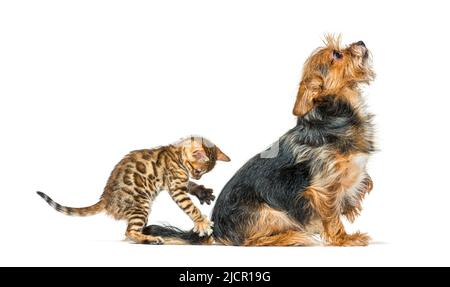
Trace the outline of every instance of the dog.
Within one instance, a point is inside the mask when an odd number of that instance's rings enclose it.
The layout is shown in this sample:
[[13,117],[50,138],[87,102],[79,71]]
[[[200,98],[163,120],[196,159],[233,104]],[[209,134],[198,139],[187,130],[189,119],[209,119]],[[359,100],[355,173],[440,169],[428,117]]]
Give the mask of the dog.
[[[325,36],[325,46],[314,51],[304,64],[303,73],[293,111],[297,119],[297,125],[278,139],[278,154],[273,157],[262,156],[270,153],[270,149],[255,156],[239,169],[224,187],[217,199],[211,216],[214,223],[213,238],[215,242],[227,245],[248,246],[304,246],[318,244],[315,234],[320,234],[325,244],[336,246],[367,246],[371,238],[367,234],[358,232],[349,235],[345,230],[340,217],[345,217],[352,223],[362,210],[361,203],[365,195],[372,190],[373,184],[366,170],[366,164],[369,157],[375,150],[373,135],[372,115],[367,112],[360,90],[361,84],[369,84],[374,78],[369,50],[361,40],[341,49],[339,37]],[[188,243],[199,244],[212,243],[211,239],[202,239],[191,232],[185,232],[171,227],[149,226],[143,231],[153,235],[179,238]]]

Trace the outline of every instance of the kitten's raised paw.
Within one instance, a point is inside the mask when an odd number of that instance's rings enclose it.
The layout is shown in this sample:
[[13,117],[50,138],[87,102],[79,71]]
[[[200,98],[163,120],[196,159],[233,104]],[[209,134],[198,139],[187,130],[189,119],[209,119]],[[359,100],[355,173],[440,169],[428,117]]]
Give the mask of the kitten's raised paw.
[[213,194],[213,190],[202,185],[199,185],[194,188],[193,188],[190,193],[196,196],[199,200],[201,204],[205,203],[205,201],[208,205],[212,203],[211,202],[215,200],[215,196]]
[[194,232],[199,234],[200,237],[206,236],[210,236],[211,235],[213,231],[212,228],[214,224],[214,223],[210,221],[206,218],[199,222],[196,222],[193,230]]

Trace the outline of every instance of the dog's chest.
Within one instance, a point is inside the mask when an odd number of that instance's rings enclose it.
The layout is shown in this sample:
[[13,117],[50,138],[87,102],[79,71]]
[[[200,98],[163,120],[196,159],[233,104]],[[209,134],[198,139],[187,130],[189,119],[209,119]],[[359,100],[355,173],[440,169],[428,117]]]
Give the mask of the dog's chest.
[[366,167],[368,159],[368,154],[358,154],[350,156],[346,162],[342,171],[341,184],[342,197],[351,202],[358,197],[361,187],[366,176]]

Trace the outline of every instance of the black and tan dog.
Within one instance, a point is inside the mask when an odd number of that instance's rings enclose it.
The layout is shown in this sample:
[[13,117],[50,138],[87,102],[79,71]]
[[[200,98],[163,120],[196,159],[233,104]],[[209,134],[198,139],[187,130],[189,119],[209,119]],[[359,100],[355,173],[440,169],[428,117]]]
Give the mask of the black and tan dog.
[[[326,40],[326,46],[315,51],[305,63],[301,82],[293,112],[298,118],[297,125],[281,137],[277,143],[279,148],[278,153],[273,157],[261,156],[271,153],[258,154],[247,162],[228,182],[217,199],[212,216],[214,227],[213,237],[216,242],[228,245],[260,246],[271,245],[275,246],[308,245],[314,244],[313,234],[320,233],[326,244],[341,246],[354,246],[367,245],[370,239],[368,235],[361,233],[347,234],[341,221],[341,215],[352,221],[360,214],[362,198],[372,189],[372,181],[366,171],[366,163],[369,156],[374,150],[371,115],[366,112],[359,88],[361,84],[370,82],[374,76],[369,59],[369,52],[362,40],[345,48],[339,47],[339,39],[328,36]],[[197,237],[191,232],[183,232],[158,226],[149,226],[145,232],[161,236],[176,237],[191,243],[208,242]]]

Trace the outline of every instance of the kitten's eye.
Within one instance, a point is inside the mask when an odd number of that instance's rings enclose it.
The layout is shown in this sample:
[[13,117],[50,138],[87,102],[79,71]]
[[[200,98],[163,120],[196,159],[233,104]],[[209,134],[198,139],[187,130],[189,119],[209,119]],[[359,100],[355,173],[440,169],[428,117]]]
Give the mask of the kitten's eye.
[[334,50],[333,53],[333,58],[336,59],[342,59],[343,55],[342,53],[336,50]]
[[206,157],[207,159],[207,157],[204,151],[200,150],[198,150],[193,152],[193,156],[196,160],[203,161]]

